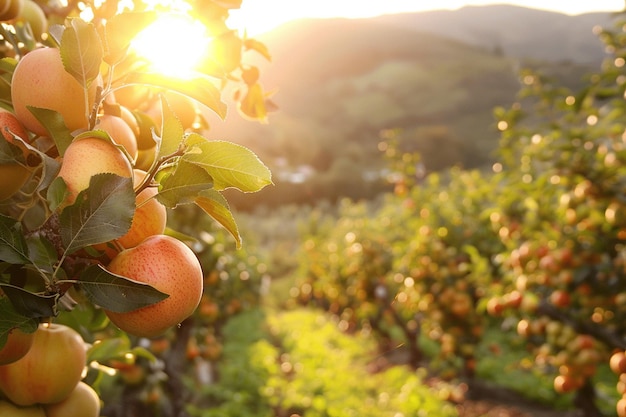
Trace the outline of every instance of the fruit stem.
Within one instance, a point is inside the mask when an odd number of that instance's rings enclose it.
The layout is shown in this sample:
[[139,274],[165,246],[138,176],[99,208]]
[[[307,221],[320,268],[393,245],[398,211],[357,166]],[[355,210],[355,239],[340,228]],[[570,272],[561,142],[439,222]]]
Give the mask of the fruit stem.
[[160,157],[159,159],[151,169],[145,177],[143,181],[135,190],[135,194],[138,195],[142,191],[147,188],[153,186],[152,182],[156,174],[159,170],[161,166],[170,160],[183,155],[185,151],[186,147],[181,144],[177,150],[171,154]]

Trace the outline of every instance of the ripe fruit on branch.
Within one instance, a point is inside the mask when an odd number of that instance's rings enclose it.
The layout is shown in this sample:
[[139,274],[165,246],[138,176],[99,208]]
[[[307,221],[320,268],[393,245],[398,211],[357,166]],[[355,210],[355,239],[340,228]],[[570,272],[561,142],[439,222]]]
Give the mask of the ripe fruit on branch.
[[61,58],[59,49],[48,47],[32,50],[21,58],[16,67],[11,81],[11,97],[16,116],[26,128],[39,135],[44,136],[48,133],[26,106],[30,106],[52,110],[61,114],[67,127],[71,130],[84,129],[89,128],[88,115],[94,104],[98,82],[93,82],[90,86],[88,92],[88,103],[85,103],[84,89],[74,77],[65,71]]
[[47,32],[48,28],[48,20],[42,8],[33,0],[23,0],[23,6],[19,14],[16,18],[14,24],[29,25],[36,41],[41,41],[43,33]]
[[95,138],[85,138],[76,140],[69,145],[64,155],[58,176],[62,178],[66,182],[68,191],[67,203],[72,204],[75,200],[79,192],[88,188],[91,176],[102,173],[111,173],[130,178],[132,175],[132,168],[128,160],[121,150],[111,143],[103,139]]
[[59,403],[44,405],[45,417],[98,417],[100,414],[100,400],[97,394],[93,388],[87,384],[81,381],[78,384],[68,397]]
[[132,129],[121,117],[106,114],[101,116],[98,124],[96,124],[95,129],[99,129],[107,132],[112,139],[118,144],[124,147],[133,160],[137,159],[138,149],[136,136]]
[[2,2],[2,6],[0,6],[0,21],[7,21],[13,19],[19,15],[22,11],[24,4],[24,0],[5,0]]
[[15,362],[23,357],[30,349],[33,343],[34,337],[34,333],[26,333],[16,327],[15,329],[11,330],[6,343],[0,351],[0,365],[4,365]]
[[178,324],[193,313],[201,299],[203,283],[203,276],[200,263],[191,249],[179,240],[165,235],[155,235],[147,238],[134,248],[127,249],[119,253],[108,265],[108,270],[113,273],[152,285],[156,289],[169,295],[169,297],[155,304],[125,313],[106,311],[107,315],[113,323],[123,330],[131,334],[142,337],[154,338],[162,334],[169,328]]
[[29,406],[37,403],[44,404],[56,403],[62,401],[69,396],[81,379],[82,373],[86,363],[86,348],[81,336],[74,330],[66,326],[58,324],[41,324],[34,334],[33,344],[27,354],[17,361],[0,367],[0,391],[12,402],[21,406]]
[[[22,164],[15,162],[0,165],[0,200],[4,200],[14,195],[25,183],[30,176],[30,172],[28,168]],[[0,130],[5,140],[10,143],[17,144],[13,136],[13,133],[28,143],[29,138],[28,133],[12,112],[0,108]]]
[[[119,243],[125,248],[130,248],[136,246],[149,236],[163,234],[165,230],[167,219],[167,212],[165,206],[158,201],[154,197],[159,191],[153,187],[148,187],[140,192],[136,197],[136,204],[137,208],[134,214],[130,230],[123,236],[118,239]],[[144,180],[147,174],[147,172],[136,169],[133,172],[133,181],[135,188]]]

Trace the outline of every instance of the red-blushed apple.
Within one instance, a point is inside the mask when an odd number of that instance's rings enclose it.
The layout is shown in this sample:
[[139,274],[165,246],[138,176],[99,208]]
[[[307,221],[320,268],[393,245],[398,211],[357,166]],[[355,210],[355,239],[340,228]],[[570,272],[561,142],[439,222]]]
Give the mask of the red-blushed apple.
[[[123,236],[117,240],[124,248],[130,248],[136,246],[149,236],[163,234],[165,230],[167,221],[167,212],[165,206],[154,197],[158,192],[157,188],[153,187],[148,187],[140,192],[136,197],[136,209],[133,218],[130,230]],[[144,180],[147,174],[145,171],[135,169],[133,173],[134,186],[138,186]]]
[[66,182],[68,191],[67,204],[72,204],[75,200],[79,192],[88,188],[91,177],[97,174],[106,173],[110,173],[129,178],[132,176],[132,168],[129,161],[121,150],[111,143],[103,139],[93,137],[89,137],[73,141],[67,148],[63,156],[60,170],[58,176],[62,178]]
[[66,399],[58,403],[44,405],[45,417],[99,417],[101,404],[99,396],[93,388],[81,380]]
[[105,310],[110,320],[121,329],[130,334],[141,337],[154,338],[163,334],[167,329],[178,324],[193,313],[199,304],[202,295],[203,283],[203,276],[200,263],[191,249],[179,240],[173,237],[165,235],[155,235],[147,238],[134,248],[125,249],[112,259],[108,266],[108,270],[115,274],[148,284],[170,296],[158,303],[131,311],[122,313]]
[[[12,196],[23,186],[30,176],[30,170],[25,165],[15,162],[0,165],[0,200],[5,200]],[[0,108],[0,129],[2,134],[7,142],[17,144],[12,134],[15,134],[26,142],[29,142],[29,134],[12,112]],[[22,150],[26,153],[25,149]]]
[[0,366],[14,362],[22,358],[30,349],[33,343],[34,337],[34,333],[26,333],[18,328],[10,330],[7,341],[0,351]]
[[82,374],[86,364],[86,346],[81,336],[74,330],[64,325],[58,324],[41,324],[34,334],[33,344],[24,357],[12,363],[0,367],[0,391],[13,403],[20,406],[29,406],[35,404],[47,404],[60,402],[68,397],[82,378]]

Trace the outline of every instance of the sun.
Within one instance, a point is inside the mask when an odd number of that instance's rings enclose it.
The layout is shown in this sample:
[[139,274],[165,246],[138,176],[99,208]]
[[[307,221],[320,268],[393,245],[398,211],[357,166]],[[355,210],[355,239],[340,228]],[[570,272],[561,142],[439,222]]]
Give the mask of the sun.
[[131,50],[139,56],[148,61],[152,70],[165,75],[186,78],[192,73],[203,57],[203,53],[207,51],[211,40],[203,24],[187,15],[182,13],[164,13],[158,19],[139,33],[131,43]]

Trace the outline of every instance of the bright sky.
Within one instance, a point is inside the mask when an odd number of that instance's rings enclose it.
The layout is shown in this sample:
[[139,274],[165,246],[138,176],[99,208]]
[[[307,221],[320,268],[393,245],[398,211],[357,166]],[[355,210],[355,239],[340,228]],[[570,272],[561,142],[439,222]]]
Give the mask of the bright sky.
[[578,14],[587,12],[602,11],[614,12],[624,10],[625,0],[520,0],[514,1],[464,0],[311,0],[307,1],[289,0],[243,0],[242,9],[232,12],[229,24],[233,27],[247,27],[249,35],[254,36],[262,33],[290,20],[306,17],[314,18],[337,17],[359,18],[387,14],[438,9],[457,9],[466,5],[481,5],[499,3],[506,3],[540,9],[562,12],[568,14]]

